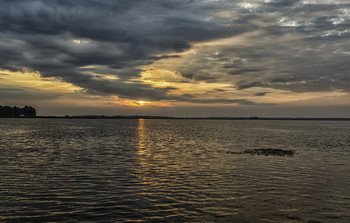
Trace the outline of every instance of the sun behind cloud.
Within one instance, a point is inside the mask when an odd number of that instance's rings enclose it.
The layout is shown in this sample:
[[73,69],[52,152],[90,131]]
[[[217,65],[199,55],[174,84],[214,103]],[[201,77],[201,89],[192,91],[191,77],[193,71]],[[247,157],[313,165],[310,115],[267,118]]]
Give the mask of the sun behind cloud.
[[158,102],[154,102],[142,100],[137,100],[121,99],[119,98],[115,103],[123,105],[130,107],[138,107],[154,105],[162,105],[162,103]]
[[137,103],[141,106],[146,105],[151,103],[147,101],[136,101],[136,103]]

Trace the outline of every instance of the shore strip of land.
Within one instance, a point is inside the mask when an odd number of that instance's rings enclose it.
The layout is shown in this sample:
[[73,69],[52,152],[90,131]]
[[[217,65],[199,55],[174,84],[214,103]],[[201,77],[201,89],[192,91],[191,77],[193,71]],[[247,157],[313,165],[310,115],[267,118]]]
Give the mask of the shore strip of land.
[[160,116],[147,116],[139,115],[125,116],[119,115],[115,116],[95,115],[79,115],[71,116],[67,115],[65,116],[37,116],[34,118],[41,118],[64,119],[180,119],[203,120],[314,120],[323,121],[321,120],[328,121],[350,121],[350,118],[319,118],[289,117],[182,117]]

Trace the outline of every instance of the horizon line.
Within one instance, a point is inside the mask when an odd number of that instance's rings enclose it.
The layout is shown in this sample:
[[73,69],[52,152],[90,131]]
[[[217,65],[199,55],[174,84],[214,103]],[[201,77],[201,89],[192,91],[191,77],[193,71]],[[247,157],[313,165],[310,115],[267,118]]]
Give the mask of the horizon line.
[[247,116],[193,116],[183,117],[169,116],[147,115],[65,115],[61,116],[57,115],[48,115],[46,116],[40,115],[32,118],[51,118],[74,119],[197,119],[230,120],[349,120],[350,122],[350,117],[279,117]]

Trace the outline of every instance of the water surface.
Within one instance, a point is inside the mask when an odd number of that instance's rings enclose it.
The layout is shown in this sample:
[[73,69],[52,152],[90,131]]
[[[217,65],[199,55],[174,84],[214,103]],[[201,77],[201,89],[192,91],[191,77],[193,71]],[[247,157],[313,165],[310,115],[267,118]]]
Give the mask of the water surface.
[[[52,222],[60,221],[147,222],[350,222],[350,121],[296,121],[242,120],[127,120],[41,119],[0,119],[0,221],[17,222],[31,222],[35,221]],[[248,154],[230,154],[256,148],[294,149],[298,153],[292,157],[280,156],[252,156]]]

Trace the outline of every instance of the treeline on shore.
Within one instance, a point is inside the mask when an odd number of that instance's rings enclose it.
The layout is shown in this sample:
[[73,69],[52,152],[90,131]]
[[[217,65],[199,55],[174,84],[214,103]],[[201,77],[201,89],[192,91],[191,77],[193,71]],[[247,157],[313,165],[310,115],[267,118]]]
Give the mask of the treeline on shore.
[[30,106],[25,106],[22,108],[15,106],[14,107],[8,106],[1,106],[0,104],[0,118],[10,118],[29,117],[36,117],[36,109]]

